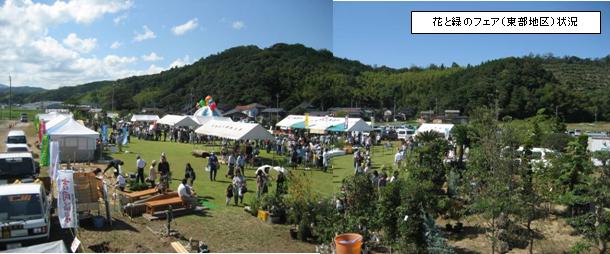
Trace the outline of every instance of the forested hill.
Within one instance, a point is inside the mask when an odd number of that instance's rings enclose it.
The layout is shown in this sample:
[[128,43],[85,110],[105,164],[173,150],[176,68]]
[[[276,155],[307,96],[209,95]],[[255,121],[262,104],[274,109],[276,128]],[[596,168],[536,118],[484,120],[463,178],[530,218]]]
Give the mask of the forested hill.
[[194,101],[211,94],[219,104],[245,104],[255,102],[275,107],[277,93],[282,107],[289,109],[307,100],[321,108],[337,106],[383,107],[405,109],[413,113],[430,109],[459,109],[466,113],[479,106],[499,106],[501,114],[519,118],[531,116],[540,108],[547,108],[546,112],[556,112],[570,122],[592,120],[596,111],[599,120],[610,119],[610,57],[592,60],[571,57],[565,58],[531,56],[527,57],[498,59],[475,66],[460,67],[455,64],[449,67],[432,65],[426,68],[391,69],[386,67],[376,68],[352,60],[336,58],[328,50],[315,50],[299,44],[279,44],[263,49],[253,46],[239,46],[202,59],[190,65],[165,71],[158,74],[126,78],[121,80],[97,82],[74,87],[66,87],[29,96],[26,100],[64,100],[70,102],[97,104],[110,109],[114,85],[115,108],[122,110],[133,110],[143,107],[160,107],[171,111],[184,112],[185,108],[191,107]]

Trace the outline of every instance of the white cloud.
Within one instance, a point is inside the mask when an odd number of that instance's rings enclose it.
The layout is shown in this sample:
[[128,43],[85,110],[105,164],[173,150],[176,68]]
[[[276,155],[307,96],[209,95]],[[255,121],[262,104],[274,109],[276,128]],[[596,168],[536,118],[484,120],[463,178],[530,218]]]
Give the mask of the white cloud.
[[232,28],[238,30],[240,30],[244,28],[245,27],[245,23],[242,21],[237,20],[239,21],[234,21],[232,24]]
[[189,55],[185,55],[183,58],[179,58],[175,60],[170,64],[168,68],[181,67],[185,65],[190,64],[192,63]]
[[128,16],[126,15],[128,14],[122,14],[124,15],[116,16],[113,20],[114,24],[117,25],[121,24],[124,20],[126,20]]
[[148,55],[144,55],[140,58],[145,61],[151,61],[149,62],[163,60],[163,57],[158,56],[155,52],[152,52]]
[[87,53],[94,49],[96,47],[97,41],[95,38],[91,38],[83,39],[79,38],[75,33],[70,33],[63,41],[64,44],[72,49],[82,53]]
[[182,35],[189,31],[194,29],[198,27],[198,19],[196,18],[194,18],[183,24],[176,26],[172,28],[172,32],[176,35]]
[[115,41],[111,44],[110,48],[113,49],[117,49],[121,47],[123,45],[120,43],[121,42]]
[[150,39],[152,39],[156,38],[156,36],[154,32],[149,29],[145,24],[143,27],[144,32],[140,33],[136,32],[134,37],[134,41],[138,42]]
[[[107,55],[97,56],[88,55],[97,45],[97,40],[93,38],[79,38],[77,34],[71,34],[64,38],[57,38],[48,31],[67,23],[84,24],[89,24],[98,20],[105,16],[122,12],[132,7],[132,2],[128,0],[79,0],[34,2],[30,0],[8,0],[0,2],[0,66],[0,73],[12,73],[14,85],[38,85],[48,88],[55,88],[61,86],[82,84],[90,81],[116,79],[153,71],[159,71],[160,67],[137,69],[134,64],[138,61],[138,57],[132,56]],[[117,42],[111,48],[119,47],[121,43]]]

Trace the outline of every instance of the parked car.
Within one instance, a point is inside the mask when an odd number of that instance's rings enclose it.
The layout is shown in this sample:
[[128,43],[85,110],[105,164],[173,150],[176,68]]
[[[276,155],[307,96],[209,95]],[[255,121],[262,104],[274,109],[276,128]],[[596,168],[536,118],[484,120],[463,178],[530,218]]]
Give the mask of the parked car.
[[7,136],[6,143],[7,144],[27,144],[27,140],[24,131],[20,130],[10,130]]
[[406,140],[408,139],[415,134],[415,130],[406,128],[396,129],[397,135],[397,139],[402,140]]
[[31,153],[20,152],[18,153],[0,153],[0,184],[5,184],[14,182],[15,180],[19,180],[22,182],[31,182],[38,177],[40,171],[40,167],[38,163],[34,159]]
[[51,223],[51,206],[50,201],[42,184],[36,183],[22,183],[20,184],[0,185],[0,223],[2,226],[2,236],[0,239],[0,244],[3,249],[12,249],[21,247],[39,241],[48,241]]
[[20,122],[28,122],[28,117],[26,113],[21,113],[20,118]]
[[24,144],[6,144],[6,148],[5,152],[10,153],[15,153],[24,152],[28,153],[31,152],[31,151],[28,145]]

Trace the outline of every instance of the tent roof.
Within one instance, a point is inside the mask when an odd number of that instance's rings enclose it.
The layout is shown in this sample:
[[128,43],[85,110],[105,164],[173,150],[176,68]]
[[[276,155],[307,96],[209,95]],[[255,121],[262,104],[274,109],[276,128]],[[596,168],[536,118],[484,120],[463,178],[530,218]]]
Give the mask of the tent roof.
[[66,247],[63,241],[64,240],[56,240],[58,241],[49,242],[30,246],[13,249],[2,251],[0,252],[7,253],[70,253]]
[[206,135],[235,140],[259,140],[272,139],[273,137],[268,131],[258,124],[250,123],[237,122],[216,120],[209,120],[200,127],[195,130],[196,133]]
[[417,135],[422,132],[431,131],[439,132],[445,136],[445,138],[448,138],[450,134],[451,130],[454,126],[454,124],[432,124],[424,123],[416,130],[415,135]]
[[69,118],[67,121],[62,124],[60,124],[51,128],[47,129],[47,133],[52,136],[85,136],[98,137],[99,133],[92,130],[79,123],[75,120],[73,118]]
[[62,114],[56,116],[47,122],[45,122],[45,127],[47,130],[56,126],[64,123],[70,119],[72,117],[70,116]]
[[163,124],[172,126],[187,127],[191,127],[198,126],[200,125],[198,121],[193,117],[192,116],[170,115],[168,114],[163,117],[156,122],[159,124]]
[[36,117],[40,120],[42,120],[46,122],[50,121],[58,117],[59,116],[69,116],[73,115],[71,113],[69,114],[55,112],[51,112],[49,113],[45,113],[37,114]]
[[[309,124],[308,129],[318,131],[322,131],[326,130],[330,131],[353,132],[351,131],[365,132],[374,130],[365,121],[360,118],[348,118],[348,128],[345,128],[345,117],[313,116],[308,117]],[[305,129],[305,115],[289,115],[275,125],[279,127],[298,129]]]
[[133,122],[142,121],[146,122],[157,121],[159,120],[159,117],[156,115],[138,115],[134,114],[131,119],[130,121]]
[[202,125],[209,121],[213,120],[222,121],[232,121],[231,118],[227,117],[215,117],[217,116],[211,117],[195,116],[191,116],[199,123],[197,124]]

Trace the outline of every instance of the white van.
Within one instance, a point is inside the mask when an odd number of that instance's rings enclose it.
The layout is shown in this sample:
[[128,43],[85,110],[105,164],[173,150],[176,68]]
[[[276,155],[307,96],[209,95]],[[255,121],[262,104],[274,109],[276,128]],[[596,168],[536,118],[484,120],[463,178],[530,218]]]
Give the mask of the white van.
[[14,182],[15,180],[19,180],[22,182],[32,182],[36,178],[37,178],[40,171],[40,167],[38,163],[34,159],[31,153],[19,152],[21,153],[0,153],[0,185]]
[[10,249],[22,247],[23,243],[39,240],[46,241],[49,237],[50,226],[51,226],[50,202],[42,185],[38,183],[23,183],[19,184],[0,185],[0,223],[2,226],[2,237],[0,238],[1,248]]
[[7,144],[27,144],[27,140],[24,131],[20,130],[10,130],[7,136],[6,143]]
[[412,136],[415,134],[415,130],[406,128],[401,128],[396,130],[397,134],[397,139],[400,140],[407,140]]

